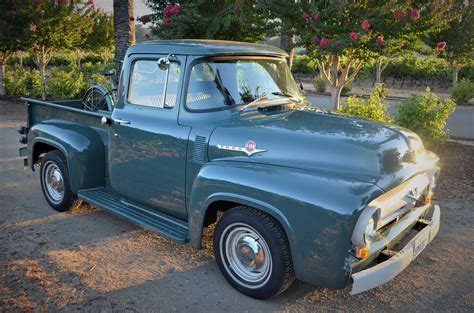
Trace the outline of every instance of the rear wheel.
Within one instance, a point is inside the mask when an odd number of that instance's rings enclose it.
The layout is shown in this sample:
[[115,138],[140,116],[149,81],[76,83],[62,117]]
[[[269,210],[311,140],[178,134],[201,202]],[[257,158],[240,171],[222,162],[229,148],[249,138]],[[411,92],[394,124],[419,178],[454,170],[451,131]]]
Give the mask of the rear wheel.
[[226,280],[237,290],[251,297],[258,299],[266,299],[277,295],[287,289],[295,279],[289,244],[283,228],[277,221],[267,214],[252,208],[241,206],[227,211],[218,222],[214,235],[214,254],[219,267]]
[[40,173],[40,179],[43,193],[47,201],[54,210],[61,212],[63,212],[80,206],[81,202],[71,190],[68,171],[67,167],[67,163],[62,153],[56,150],[54,150],[47,153],[42,159]]

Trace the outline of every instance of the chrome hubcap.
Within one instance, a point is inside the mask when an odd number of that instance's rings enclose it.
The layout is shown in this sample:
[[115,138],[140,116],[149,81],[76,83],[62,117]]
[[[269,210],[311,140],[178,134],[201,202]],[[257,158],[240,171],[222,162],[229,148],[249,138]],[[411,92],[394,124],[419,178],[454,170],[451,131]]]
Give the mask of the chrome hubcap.
[[48,199],[54,203],[60,203],[64,196],[64,180],[61,172],[59,168],[56,164],[49,160],[44,166],[43,179],[47,192]]
[[265,284],[269,279],[272,267],[272,263],[270,251],[265,241],[257,231],[247,225],[241,224],[232,224],[227,227],[221,238],[221,254],[228,267],[227,271],[241,284],[249,288],[257,288]]

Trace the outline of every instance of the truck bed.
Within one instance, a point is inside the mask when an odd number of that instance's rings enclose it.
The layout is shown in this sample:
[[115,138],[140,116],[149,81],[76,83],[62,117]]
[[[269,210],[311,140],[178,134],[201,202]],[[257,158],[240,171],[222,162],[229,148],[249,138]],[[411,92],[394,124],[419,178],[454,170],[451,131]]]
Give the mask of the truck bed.
[[25,101],[28,109],[28,117],[27,126],[30,127],[36,123],[40,123],[45,120],[51,120],[56,119],[65,120],[103,129],[107,128],[101,124],[101,118],[104,116],[110,116],[111,112],[104,111],[94,112],[82,109],[82,99],[59,101],[45,101],[29,98],[20,98]]

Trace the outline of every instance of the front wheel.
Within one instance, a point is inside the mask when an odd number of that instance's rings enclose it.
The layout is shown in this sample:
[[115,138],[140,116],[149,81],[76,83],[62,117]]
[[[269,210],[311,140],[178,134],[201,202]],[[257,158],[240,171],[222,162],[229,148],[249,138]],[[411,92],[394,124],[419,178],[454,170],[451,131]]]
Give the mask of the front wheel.
[[250,297],[258,299],[266,299],[277,295],[287,289],[295,279],[289,244],[283,228],[274,218],[262,212],[252,208],[240,206],[227,211],[218,222],[214,235],[213,242],[215,259],[224,277],[234,288]]
[[81,202],[71,190],[68,171],[67,167],[67,163],[62,153],[56,150],[54,150],[47,153],[42,160],[41,164],[40,175],[41,186],[45,197],[47,201],[54,210],[61,212],[63,212],[80,206]]

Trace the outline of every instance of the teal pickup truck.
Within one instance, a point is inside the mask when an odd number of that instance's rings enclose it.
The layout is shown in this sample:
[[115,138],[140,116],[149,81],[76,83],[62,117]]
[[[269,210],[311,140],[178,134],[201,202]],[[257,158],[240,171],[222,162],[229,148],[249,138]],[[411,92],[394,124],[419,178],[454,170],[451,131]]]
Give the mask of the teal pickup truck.
[[391,125],[379,124],[318,110],[308,105],[289,71],[285,52],[271,46],[221,41],[184,40],[180,41],[151,41],[130,47],[124,61],[113,111],[89,111],[82,108],[81,100],[54,102],[25,99],[28,110],[28,124],[20,129],[25,166],[40,169],[40,181],[46,199],[53,209],[63,212],[78,206],[83,201],[110,212],[171,239],[200,249],[204,228],[216,223],[213,240],[215,259],[225,279],[237,290],[251,297],[265,299],[279,294],[291,285],[295,278],[324,287],[341,288],[351,285],[353,295],[388,282],[407,267],[436,235],[440,221],[440,209],[430,201],[439,173],[436,155],[426,150],[416,133]]

